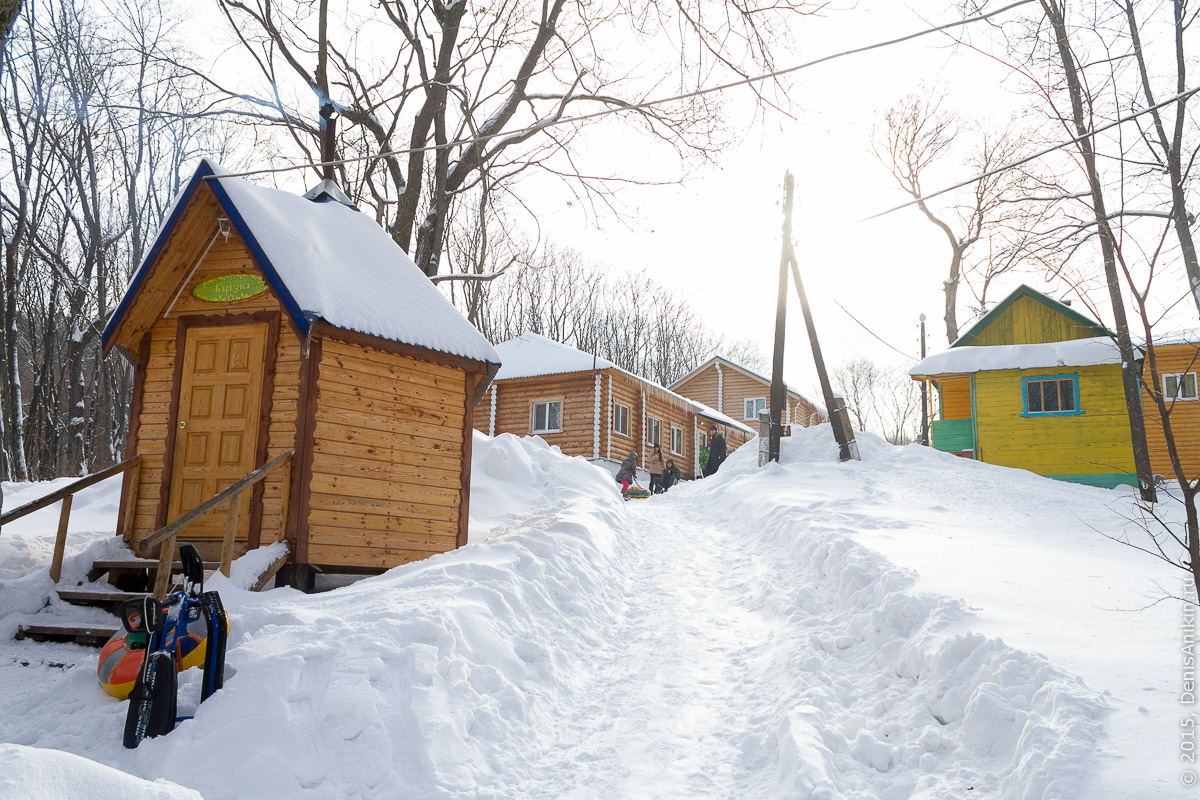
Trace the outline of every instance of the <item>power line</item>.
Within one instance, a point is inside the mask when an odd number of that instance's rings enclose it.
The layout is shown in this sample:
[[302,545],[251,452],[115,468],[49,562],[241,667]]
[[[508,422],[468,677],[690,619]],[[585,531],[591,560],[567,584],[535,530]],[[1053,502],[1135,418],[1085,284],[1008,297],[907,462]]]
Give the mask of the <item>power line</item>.
[[542,121],[521,129],[459,139],[444,144],[384,151],[371,155],[329,161],[307,162],[285,167],[269,168],[210,176],[210,178],[231,177],[242,177],[291,171],[313,167],[334,166],[456,147],[527,132],[531,128],[545,128],[591,120],[613,114],[639,110],[678,101],[721,92],[725,90],[767,81],[838,59],[906,42],[928,35],[986,20],[1018,7],[1031,3],[1036,0],[1019,0],[996,10],[919,31],[900,37],[829,55],[797,65],[756,76],[669,97],[646,101],[555,120]]
[[864,218],[858,222],[866,222],[925,201],[1000,173],[1040,158],[1050,153],[1079,142],[1105,131],[1170,104],[1187,98],[1200,91],[1200,87],[1196,87],[1142,110],[1118,119],[1072,139],[1060,143],[1021,159],[988,171],[952,186],[924,195],[882,212]]
[[917,359],[910,354],[902,351],[892,345],[883,339],[869,328],[844,307],[839,301],[832,297],[829,298],[855,322],[874,338],[892,350],[909,360],[916,361]]

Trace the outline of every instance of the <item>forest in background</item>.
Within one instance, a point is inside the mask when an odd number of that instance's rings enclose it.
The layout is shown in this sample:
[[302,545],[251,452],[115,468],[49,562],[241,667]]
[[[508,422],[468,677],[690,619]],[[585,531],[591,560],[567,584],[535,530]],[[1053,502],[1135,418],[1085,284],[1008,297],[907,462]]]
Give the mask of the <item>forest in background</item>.
[[[543,237],[526,203],[533,175],[560,183],[591,218],[621,224],[616,195],[622,185],[659,180],[590,169],[579,158],[597,136],[633,136],[677,164],[713,162],[736,129],[704,89],[727,77],[765,74],[788,55],[789,27],[822,7],[796,0],[760,8],[732,0],[685,0],[671,5],[624,0],[578,6],[514,2],[488,6],[383,0],[367,9],[320,0],[216,0],[229,43],[223,71],[190,49],[180,19],[192,9],[175,0],[25,0],[0,57],[0,246],[0,478],[37,479],[94,471],[124,456],[131,370],[124,358],[100,358],[99,335],[179,188],[203,155],[234,169],[301,167],[287,180],[312,183],[320,174],[313,162],[336,155],[335,179],[432,276],[471,276],[445,287],[459,309],[494,342],[531,330],[605,357],[665,385],[716,352],[761,370],[763,359],[746,341],[727,341],[674,290],[657,284],[643,264],[614,269]],[[1008,272],[1022,272],[1078,295],[1098,320],[1111,317],[1132,366],[1132,339],[1150,341],[1161,316],[1181,304],[1200,306],[1200,274],[1188,202],[1199,138],[1187,115],[1187,73],[1195,12],[1188,4],[1130,1],[1076,8],[1058,0],[1011,3],[971,0],[955,6],[964,17],[993,14],[970,29],[1011,72],[1030,102],[1002,131],[953,116],[948,98],[925,88],[881,115],[875,150],[885,167],[947,244],[946,341],[961,331],[957,313],[985,310],[993,280]],[[857,394],[859,423],[900,442],[910,437],[913,403],[900,369],[851,361],[840,368],[842,394]],[[610,58],[611,44],[630,38],[665,54],[638,74]],[[972,167],[993,176],[938,195],[947,165]],[[673,92],[687,96],[673,105],[645,104],[643,98]],[[774,102],[759,85],[760,111]],[[1145,383],[1159,385],[1152,358]],[[1131,407],[1137,403],[1135,376],[1129,375]]]

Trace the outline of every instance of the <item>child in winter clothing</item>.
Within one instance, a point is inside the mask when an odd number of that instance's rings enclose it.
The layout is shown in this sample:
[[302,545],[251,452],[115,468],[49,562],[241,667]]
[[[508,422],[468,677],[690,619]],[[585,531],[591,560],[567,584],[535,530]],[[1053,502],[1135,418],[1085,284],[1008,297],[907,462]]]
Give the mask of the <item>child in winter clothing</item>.
[[664,492],[680,480],[681,474],[673,459],[668,459],[660,480],[659,487],[660,492]]
[[625,500],[628,500],[628,489],[635,476],[635,468],[637,457],[636,452],[631,452],[623,462],[615,477],[617,482],[622,483],[622,495]]
[[645,466],[646,470],[650,473],[650,482],[649,491],[653,494],[660,492],[661,478],[661,474],[665,467],[663,454],[661,450],[661,446],[656,444],[647,459]]

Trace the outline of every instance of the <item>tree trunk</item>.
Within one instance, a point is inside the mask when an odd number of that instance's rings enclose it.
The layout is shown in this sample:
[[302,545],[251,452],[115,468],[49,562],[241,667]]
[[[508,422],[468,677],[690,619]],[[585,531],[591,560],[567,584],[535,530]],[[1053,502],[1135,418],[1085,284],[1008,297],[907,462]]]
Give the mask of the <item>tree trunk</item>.
[[1071,104],[1073,124],[1080,139],[1079,148],[1085,166],[1093,204],[1093,211],[1099,229],[1105,276],[1122,360],[1122,379],[1128,415],[1135,469],[1142,499],[1148,502],[1156,501],[1156,496],[1145,433],[1145,427],[1140,398],[1140,383],[1136,368],[1136,360],[1130,336],[1116,263],[1116,243],[1109,223],[1101,184],[1083,105],[1084,91],[1069,43],[1064,13],[1055,0],[1040,0],[1053,29]]

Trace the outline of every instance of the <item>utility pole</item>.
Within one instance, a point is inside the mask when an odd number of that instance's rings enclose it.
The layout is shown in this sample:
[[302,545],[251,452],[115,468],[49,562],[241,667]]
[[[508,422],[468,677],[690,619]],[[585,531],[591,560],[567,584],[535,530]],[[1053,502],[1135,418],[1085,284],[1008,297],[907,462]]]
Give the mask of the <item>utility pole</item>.
[[787,402],[786,386],[783,379],[783,367],[785,339],[788,272],[790,258],[792,229],[791,222],[794,188],[794,178],[789,171],[784,178],[784,214],[781,256],[779,272],[775,332],[772,367],[772,379],[769,403],[770,426],[769,430],[768,461],[779,461],[782,426],[782,411]]
[[848,409],[844,405],[843,398],[834,395],[828,376],[817,336],[814,322],[809,307],[796,260],[789,240],[788,247],[792,274],[801,305],[825,404],[829,412],[829,419],[835,439],[839,447],[840,461],[861,460],[856,443],[853,438]]
[[[929,427],[928,381],[922,379],[921,384],[921,426],[920,443],[925,446],[930,446]],[[926,356],[925,314],[921,313],[919,318],[920,324],[920,357],[923,362]]]
[[785,193],[783,237],[777,300],[777,309],[769,419],[770,425],[767,457],[769,461],[778,461],[782,428],[782,410],[787,402],[786,386],[783,381],[783,367],[788,277],[789,265],[801,306],[817,372],[835,440],[839,446],[841,460],[860,459],[849,420],[848,411],[839,397],[835,398],[828,376],[792,245],[792,217],[794,179],[790,172],[785,175]]

